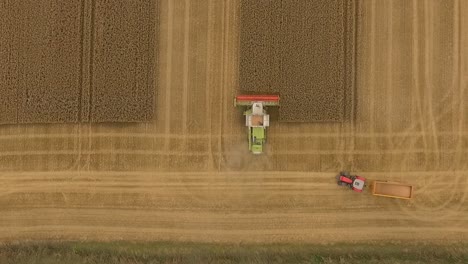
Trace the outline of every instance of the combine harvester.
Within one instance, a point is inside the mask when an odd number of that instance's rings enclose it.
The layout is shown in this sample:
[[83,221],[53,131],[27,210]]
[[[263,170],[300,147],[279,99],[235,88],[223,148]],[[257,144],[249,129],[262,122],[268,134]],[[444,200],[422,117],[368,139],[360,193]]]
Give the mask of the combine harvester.
[[264,146],[266,142],[266,129],[269,125],[269,116],[267,113],[266,108],[270,106],[279,106],[279,99],[280,99],[278,95],[240,95],[235,97],[234,102],[234,106],[245,106],[249,108],[243,113],[246,117],[246,125],[248,128],[248,136],[249,150],[254,154],[261,154],[264,150]]

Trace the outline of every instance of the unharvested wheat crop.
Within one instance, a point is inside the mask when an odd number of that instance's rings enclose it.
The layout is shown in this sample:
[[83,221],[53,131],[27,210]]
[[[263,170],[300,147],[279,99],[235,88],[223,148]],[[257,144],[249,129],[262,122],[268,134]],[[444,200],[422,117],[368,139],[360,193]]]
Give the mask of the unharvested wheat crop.
[[154,86],[153,82],[154,68],[154,38],[155,32],[154,1],[127,1],[117,4],[107,1],[97,1],[96,8],[96,16],[94,32],[94,69],[92,74],[93,86],[91,101],[91,120],[96,122],[135,121],[144,121],[152,118],[153,110]]
[[263,1],[243,0],[241,4],[241,42],[240,75],[240,90],[255,92],[281,93],[282,101],[280,112],[280,121],[342,121],[345,117],[345,95],[352,99],[353,77],[354,45],[347,42],[354,42],[354,14],[355,2],[341,0],[331,1],[327,0],[313,1],[302,0],[298,1]]
[[78,122],[80,77],[80,34],[81,29],[80,14],[80,3],[76,1],[50,1],[50,4],[46,5],[40,1],[10,1],[2,9],[2,22],[0,26],[2,32],[0,41],[2,49],[1,58],[0,90],[1,106],[0,123],[65,122]]
[[80,1],[36,1],[11,1],[4,3],[0,9],[0,61],[0,124],[31,123],[51,123],[88,121],[99,122],[111,121],[115,122],[146,121],[152,119],[155,88],[153,77],[156,68],[156,63],[154,55],[158,7],[154,1],[126,1],[115,3],[101,0],[93,1]]

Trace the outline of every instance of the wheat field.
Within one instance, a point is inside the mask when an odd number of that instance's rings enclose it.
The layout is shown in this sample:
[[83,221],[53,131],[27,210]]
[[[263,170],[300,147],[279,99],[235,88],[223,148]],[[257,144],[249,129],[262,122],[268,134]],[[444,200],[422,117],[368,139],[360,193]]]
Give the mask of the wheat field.
[[[268,133],[268,152],[262,156],[249,156],[242,113],[232,105],[232,100],[239,88],[239,50],[240,0],[160,0],[158,45],[153,48],[159,63],[153,78],[158,80],[153,122],[124,124],[36,124],[0,126],[0,240],[41,239],[156,240],[231,242],[349,242],[385,240],[447,242],[468,239],[468,105],[468,17],[468,2],[459,0],[360,0],[359,7],[355,103],[350,111],[355,118],[344,123],[282,123],[272,120]],[[400,181],[415,185],[415,199],[408,201],[373,197],[368,190],[361,194],[337,187],[333,177],[343,168],[372,179]]]

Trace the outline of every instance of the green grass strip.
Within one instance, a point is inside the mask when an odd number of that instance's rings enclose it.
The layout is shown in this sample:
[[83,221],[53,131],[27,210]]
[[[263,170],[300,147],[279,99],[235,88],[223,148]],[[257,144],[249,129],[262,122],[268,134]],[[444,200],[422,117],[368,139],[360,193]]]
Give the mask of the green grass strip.
[[0,244],[0,263],[30,264],[81,263],[128,263],[132,264],[155,263],[197,263],[274,263],[377,263],[381,264],[410,263],[468,263],[468,244],[448,244],[444,245],[426,244],[384,243],[362,244],[341,244],[325,245],[299,244],[223,244],[168,242],[65,242],[26,242],[28,243]]

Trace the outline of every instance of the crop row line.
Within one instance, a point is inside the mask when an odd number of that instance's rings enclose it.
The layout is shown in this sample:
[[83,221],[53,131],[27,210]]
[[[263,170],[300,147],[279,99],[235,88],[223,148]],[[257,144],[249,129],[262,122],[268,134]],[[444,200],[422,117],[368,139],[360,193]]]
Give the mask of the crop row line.
[[[456,154],[461,152],[456,150],[446,149],[434,150],[422,149],[407,149],[385,150],[352,150],[348,151],[332,150],[320,150],[298,151],[278,151],[271,155],[271,157],[281,155],[338,155],[342,154],[353,155],[376,155],[399,154]],[[100,149],[102,150],[81,151],[81,155],[91,155],[95,154],[104,155],[148,155],[171,156],[198,156],[221,155],[228,157],[236,157],[238,156],[243,157],[246,155],[242,153],[213,152],[211,151],[192,151],[188,152],[183,150],[179,151],[149,150],[133,150],[121,149],[117,150],[113,149]],[[0,153],[0,157],[9,156],[45,155],[76,155],[78,152],[74,150],[28,150],[26,151],[8,151]],[[461,153],[468,153],[468,149],[463,149]]]
[[[268,137],[272,139],[279,138],[335,138],[339,139],[346,138],[357,138],[361,137],[366,138],[388,138],[397,137],[410,138],[428,136],[426,135],[435,136],[468,136],[468,131],[441,131],[436,133],[428,132],[400,133],[322,133],[293,133],[271,134]],[[157,138],[206,139],[213,137],[211,134],[184,134],[144,133],[91,133],[83,137],[90,138],[102,137],[109,138],[121,138],[125,137],[130,138]],[[0,135],[0,140],[23,139],[33,139],[44,138],[48,139],[59,138],[77,138],[77,134],[54,133],[52,134],[18,134]],[[220,137],[227,138],[239,138],[244,137],[244,135],[236,134],[224,134]]]

